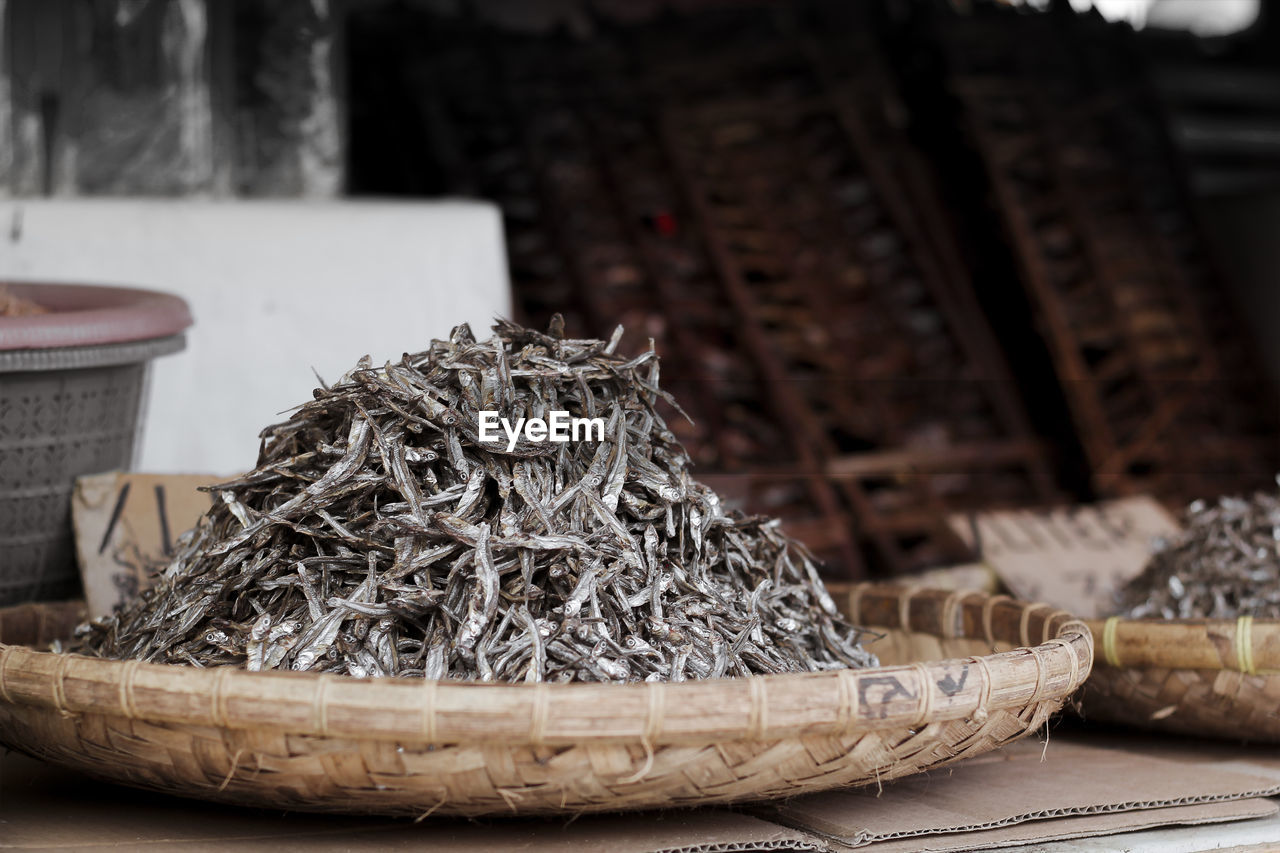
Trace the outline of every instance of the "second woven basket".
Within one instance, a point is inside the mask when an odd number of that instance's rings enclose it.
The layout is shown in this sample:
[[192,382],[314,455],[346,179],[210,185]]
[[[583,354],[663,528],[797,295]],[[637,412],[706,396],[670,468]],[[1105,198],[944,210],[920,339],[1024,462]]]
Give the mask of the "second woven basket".
[[491,684],[256,672],[102,660],[33,650],[20,644],[47,640],[68,622],[67,613],[30,607],[0,619],[6,645],[0,644],[0,741],[9,747],[113,781],[201,798],[276,808],[412,815],[573,813],[758,800],[894,778],[978,754],[1037,730],[1088,675],[1094,655],[1089,631],[1066,614],[999,598],[870,586],[845,591],[860,623],[885,631],[874,647],[887,665],[872,669],[671,683],[632,684]]
[[1086,718],[1181,734],[1273,743],[1280,743],[1280,620],[1256,621],[1248,616],[1235,620],[1129,620],[1116,617],[1089,623],[1098,641],[1095,670],[1083,693],[1083,707]]

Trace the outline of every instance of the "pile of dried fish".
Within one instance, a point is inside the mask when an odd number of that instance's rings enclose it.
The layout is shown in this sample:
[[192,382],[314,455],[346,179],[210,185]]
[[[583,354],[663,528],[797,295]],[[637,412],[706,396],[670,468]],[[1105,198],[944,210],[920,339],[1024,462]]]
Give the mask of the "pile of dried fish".
[[[652,349],[631,360],[614,353],[621,329],[610,342],[564,339],[560,322],[546,335],[500,321],[492,339],[478,343],[465,325],[424,351],[376,369],[367,358],[334,386],[320,389],[285,422],[265,430],[256,470],[211,489],[221,499],[180,543],[178,554],[153,587],[117,614],[81,628],[78,650],[107,657],[207,666],[223,665],[383,676],[519,681],[668,681],[875,665],[859,644],[860,632],[841,621],[804,547],[785,537],[775,521],[725,514],[715,494],[689,477],[687,455],[654,406],[668,397],[658,388],[659,362]],[[561,411],[605,422],[602,441],[483,440],[477,426],[484,411],[498,411],[511,422]]]
[[1280,620],[1280,494],[1260,492],[1251,498],[1221,497],[1215,504],[1197,500],[1188,507],[1184,533],[1158,544],[1144,571],[1120,592],[1122,611],[1131,618],[1198,618],[1231,619],[1243,615]]

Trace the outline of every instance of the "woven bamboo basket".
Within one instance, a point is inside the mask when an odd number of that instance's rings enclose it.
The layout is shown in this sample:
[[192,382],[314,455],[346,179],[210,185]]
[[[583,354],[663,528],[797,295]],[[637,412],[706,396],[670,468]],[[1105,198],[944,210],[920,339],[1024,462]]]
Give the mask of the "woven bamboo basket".
[[26,648],[65,633],[79,615],[71,608],[22,607],[1,618],[0,741],[14,749],[115,782],[206,799],[289,809],[420,816],[429,813],[470,815],[572,813],[758,800],[891,779],[990,750],[1038,729],[1088,675],[1093,658],[1092,639],[1085,625],[1062,612],[988,596],[865,586],[843,593],[862,623],[885,632],[873,647],[887,664],[875,669],[686,682],[625,685],[575,684],[498,684],[370,679],[108,661]]
[[1083,693],[1083,710],[1086,718],[1181,734],[1280,743],[1280,620],[1255,621],[1248,616],[1235,620],[1129,620],[1116,617],[1088,623],[1099,641],[1094,672]]

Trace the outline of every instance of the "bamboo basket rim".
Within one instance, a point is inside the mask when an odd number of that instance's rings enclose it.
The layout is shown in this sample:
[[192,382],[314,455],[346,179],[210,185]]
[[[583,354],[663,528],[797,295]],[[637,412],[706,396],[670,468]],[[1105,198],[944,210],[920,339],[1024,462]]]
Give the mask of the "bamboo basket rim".
[[1145,668],[1230,671],[1250,675],[1280,675],[1280,619],[1264,619],[1243,615],[1233,619],[1191,618],[1183,619],[1146,618],[1134,619],[1121,616],[1084,620],[1095,638],[1095,665],[1112,669]]
[[[928,723],[984,717],[989,711],[1019,708],[1074,692],[1088,676],[1095,656],[1089,627],[1063,610],[974,591],[950,591],[861,583],[848,589],[851,610],[874,628],[934,633],[945,639],[985,639],[994,649],[999,643],[1021,647],[988,655],[872,668],[704,680],[626,684],[520,684],[359,678],[309,673],[253,672],[227,667],[204,669],[179,665],[107,660],[0,643],[0,702],[46,708],[62,714],[103,713],[145,721],[241,729],[269,729],[289,734],[369,740],[545,746],[642,742],[651,745],[734,740],[760,740],[920,727]],[[936,690],[952,678],[958,665],[977,676],[954,693]],[[876,683],[895,686],[868,712],[869,691]],[[682,708],[704,709],[721,699],[724,714],[682,713]],[[1034,660],[1036,679],[1031,698],[1026,695],[1028,656]],[[592,714],[608,715],[608,726],[583,725]],[[993,624],[1019,626],[998,637]],[[1066,682],[1050,690],[1049,682],[1066,674]],[[1033,618],[1041,622],[1038,638],[1030,631]]]

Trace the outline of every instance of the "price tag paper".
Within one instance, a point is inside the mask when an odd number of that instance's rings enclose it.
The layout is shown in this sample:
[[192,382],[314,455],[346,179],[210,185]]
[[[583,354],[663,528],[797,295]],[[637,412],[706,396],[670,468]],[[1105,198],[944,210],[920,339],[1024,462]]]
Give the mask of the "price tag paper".
[[1180,528],[1173,516],[1151,497],[1143,496],[1050,510],[995,511],[953,516],[948,520],[952,528],[995,572],[1014,595],[1026,600],[1047,602],[1084,618],[1095,618],[1115,612],[1115,592],[1128,580],[1140,573],[1148,560],[1154,540],[1176,534]]
[[78,561],[89,614],[93,617],[102,616],[150,585],[154,573],[167,565],[178,537],[190,528],[211,505],[211,496],[196,487],[220,481],[214,475],[169,475],[111,472],[78,478],[72,500],[72,516]]

